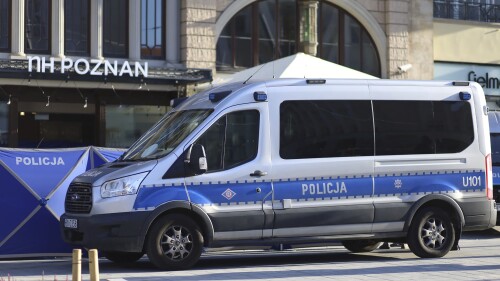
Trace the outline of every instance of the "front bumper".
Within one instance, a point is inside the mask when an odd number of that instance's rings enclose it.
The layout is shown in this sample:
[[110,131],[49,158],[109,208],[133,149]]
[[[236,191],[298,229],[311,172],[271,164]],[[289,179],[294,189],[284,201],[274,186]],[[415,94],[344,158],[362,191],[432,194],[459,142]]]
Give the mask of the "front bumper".
[[[60,227],[64,241],[70,244],[81,247],[90,248],[94,248],[103,251],[134,252],[142,252],[147,225],[146,224],[147,218],[150,212],[142,211],[144,212],[132,212],[108,214],[91,216],[87,215],[69,214],[66,213],[61,216],[60,223]],[[71,228],[65,227],[65,223],[66,219],[77,219],[77,228]]]

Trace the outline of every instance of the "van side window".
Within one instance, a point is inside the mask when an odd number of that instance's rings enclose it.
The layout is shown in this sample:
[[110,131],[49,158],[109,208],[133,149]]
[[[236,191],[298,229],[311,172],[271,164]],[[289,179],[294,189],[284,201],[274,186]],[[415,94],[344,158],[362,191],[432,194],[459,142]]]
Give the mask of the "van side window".
[[461,101],[373,101],[376,138],[376,155],[432,154],[445,153],[457,153],[468,147],[474,141],[474,131],[470,103]]
[[280,156],[284,159],[293,159],[362,156],[374,156],[374,141],[371,102],[367,100],[337,100],[333,101],[325,100],[301,100],[299,101],[286,101],[280,104]]
[[230,169],[237,166],[253,160],[257,156],[259,135],[259,122],[260,116],[258,110],[249,110],[233,112],[225,115],[218,120],[195,142],[204,146],[206,152],[208,168],[207,172],[211,172]]

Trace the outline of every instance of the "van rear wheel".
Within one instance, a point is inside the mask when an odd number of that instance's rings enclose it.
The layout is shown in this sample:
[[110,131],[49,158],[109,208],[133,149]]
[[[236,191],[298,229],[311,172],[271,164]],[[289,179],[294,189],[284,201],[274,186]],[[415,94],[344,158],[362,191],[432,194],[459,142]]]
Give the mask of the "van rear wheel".
[[346,240],[341,242],[344,247],[348,250],[355,253],[364,252],[370,252],[376,249],[380,246],[381,242],[370,240]]
[[451,218],[446,212],[439,208],[431,207],[420,210],[414,217],[408,232],[408,246],[414,254],[422,258],[433,258],[442,257],[450,251],[455,241],[455,232]]
[[179,214],[172,214],[160,218],[151,228],[147,240],[147,254],[151,262],[159,268],[167,270],[176,270],[187,269],[193,266],[199,259],[201,255],[203,246],[203,237],[199,228],[195,222],[190,217]]

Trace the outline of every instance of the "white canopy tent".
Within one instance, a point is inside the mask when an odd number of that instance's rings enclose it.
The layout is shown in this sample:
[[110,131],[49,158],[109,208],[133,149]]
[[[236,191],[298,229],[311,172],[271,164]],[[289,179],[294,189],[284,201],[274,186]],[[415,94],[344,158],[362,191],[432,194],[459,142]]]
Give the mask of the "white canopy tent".
[[379,79],[377,77],[355,70],[303,53],[298,53],[293,55],[250,68],[230,75],[218,75],[218,78],[212,83],[217,84],[236,82],[249,80],[250,81],[259,81],[280,78],[335,78],[358,79]]

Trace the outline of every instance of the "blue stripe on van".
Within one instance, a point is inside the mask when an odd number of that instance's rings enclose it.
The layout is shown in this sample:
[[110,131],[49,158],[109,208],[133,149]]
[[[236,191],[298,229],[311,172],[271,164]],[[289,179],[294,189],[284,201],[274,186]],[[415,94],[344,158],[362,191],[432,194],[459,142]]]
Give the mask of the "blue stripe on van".
[[[386,174],[374,176],[375,189],[372,188],[372,180],[371,176],[353,177],[326,177],[306,179],[300,178],[274,180],[274,200],[291,199],[296,201],[311,200],[328,200],[353,198],[385,197],[407,195],[419,195],[433,193],[476,192],[485,192],[485,172],[477,171],[454,171]],[[217,206],[224,205],[261,204],[263,199],[271,190],[271,182],[262,181],[258,182],[225,182],[214,183],[187,183],[187,189],[192,203],[202,205],[213,205]],[[154,208],[168,201],[189,201],[183,186],[156,186],[141,186],[133,209],[145,209]],[[265,200],[272,200],[271,196],[267,196]],[[256,192],[257,188],[261,188],[261,192]]]
[[170,201],[188,201],[187,195],[184,186],[156,186],[154,187],[140,187],[139,191],[133,207],[135,210],[140,209],[144,209],[148,210],[150,208],[154,209],[160,205]]
[[493,166],[492,169],[493,185],[500,185],[500,166]]
[[[205,184],[199,185],[188,186],[189,197],[193,203],[202,205],[211,204],[216,205],[232,203],[233,204],[239,203],[240,204],[254,203],[261,202],[271,191],[271,182],[242,182],[226,183],[220,184],[220,183],[208,185]],[[271,196],[269,196],[265,199],[272,200]],[[261,192],[256,192],[257,188],[260,188]]]
[[274,182],[274,196],[275,200],[288,199],[295,199],[326,198],[358,197],[360,198],[372,196],[372,177],[356,178],[336,178],[310,180],[282,181]]
[[485,172],[475,171],[474,172],[437,174],[437,173],[421,175],[406,175],[402,174],[394,176],[375,177],[375,189],[374,196],[385,196],[393,194],[412,194],[439,193],[462,192],[468,192],[481,191],[485,190]]

